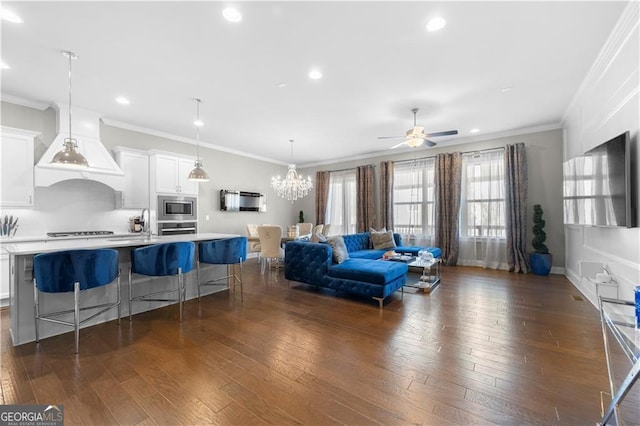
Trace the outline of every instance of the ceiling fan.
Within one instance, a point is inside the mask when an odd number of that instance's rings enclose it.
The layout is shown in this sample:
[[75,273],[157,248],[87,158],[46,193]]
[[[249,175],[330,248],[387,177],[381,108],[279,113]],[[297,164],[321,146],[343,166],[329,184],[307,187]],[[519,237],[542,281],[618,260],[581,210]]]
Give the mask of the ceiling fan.
[[433,147],[437,144],[427,138],[434,137],[455,135],[459,134],[457,130],[453,130],[430,133],[424,133],[424,126],[416,126],[416,115],[419,110],[418,108],[412,108],[411,111],[414,116],[414,128],[407,130],[407,131],[405,136],[392,136],[378,137],[378,139],[397,139],[404,138],[404,141],[391,147],[390,149],[394,149],[399,147],[405,145],[415,148],[424,144],[429,147]]

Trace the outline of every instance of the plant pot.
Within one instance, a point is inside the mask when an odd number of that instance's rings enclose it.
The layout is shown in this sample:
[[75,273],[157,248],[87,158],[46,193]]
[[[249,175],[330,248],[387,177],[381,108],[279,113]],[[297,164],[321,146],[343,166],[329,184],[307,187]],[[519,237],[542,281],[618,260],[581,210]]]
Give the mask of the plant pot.
[[551,269],[552,263],[552,254],[530,253],[530,260],[531,270],[533,274],[546,276],[549,275]]

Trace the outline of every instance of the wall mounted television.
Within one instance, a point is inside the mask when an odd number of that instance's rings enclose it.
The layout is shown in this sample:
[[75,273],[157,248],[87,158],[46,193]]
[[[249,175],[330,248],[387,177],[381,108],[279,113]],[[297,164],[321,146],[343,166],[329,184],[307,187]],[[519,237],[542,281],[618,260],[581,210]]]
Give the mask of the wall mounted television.
[[234,190],[220,190],[220,209],[223,211],[241,211],[266,212],[266,200],[264,195],[259,193]]
[[631,161],[629,132],[627,131],[588,151],[582,156],[566,161],[563,165],[564,224],[617,227],[633,227],[635,220],[632,207],[631,168]]

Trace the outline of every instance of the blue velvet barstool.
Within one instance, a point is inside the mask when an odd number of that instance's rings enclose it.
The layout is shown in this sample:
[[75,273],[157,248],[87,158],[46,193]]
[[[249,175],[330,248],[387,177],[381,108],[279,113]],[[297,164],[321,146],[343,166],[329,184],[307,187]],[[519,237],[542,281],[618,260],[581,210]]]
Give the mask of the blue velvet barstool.
[[[236,237],[232,238],[208,241],[199,243],[197,268],[198,286],[198,295],[199,301],[201,296],[200,289],[201,286],[212,285],[227,285],[227,284],[219,281],[232,279],[228,284],[233,287],[240,286],[241,300],[243,300],[242,277],[242,266],[247,257],[247,237]],[[233,265],[239,265],[239,276],[234,273],[228,273],[227,275],[204,282],[200,282],[200,263],[226,265],[229,267]]]
[[[154,245],[138,248],[131,251],[131,265],[129,273],[129,319],[132,320],[132,302],[143,302],[154,301],[179,303],[179,319],[182,323],[183,311],[183,305],[185,298],[184,274],[189,272],[193,269],[195,250],[195,242],[175,242]],[[167,276],[177,276],[177,287],[148,293],[143,295],[133,296],[132,287],[132,277],[133,273],[152,277]],[[173,292],[177,293],[177,298],[158,298],[154,296]]]
[[[115,307],[118,311],[118,324],[121,316],[120,277],[118,266],[118,251],[111,249],[95,249],[93,250],[73,250],[39,254],[33,257],[34,288],[35,338],[39,343],[39,321],[46,321],[73,327],[75,331],[75,353],[79,352],[79,328],[81,324]],[[80,296],[84,291],[109,284],[117,280],[117,301],[95,305],[80,307]],[[40,313],[39,298],[39,292],[46,293],[74,293],[74,309],[45,313]],[[73,322],[67,321],[52,317],[71,313],[75,316]],[[100,309],[81,321],[80,312],[91,309]]]

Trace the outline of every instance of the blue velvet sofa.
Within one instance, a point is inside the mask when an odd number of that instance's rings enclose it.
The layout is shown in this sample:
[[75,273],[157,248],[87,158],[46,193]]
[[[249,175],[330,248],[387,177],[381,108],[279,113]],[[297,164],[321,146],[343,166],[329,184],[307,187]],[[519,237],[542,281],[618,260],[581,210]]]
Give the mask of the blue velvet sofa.
[[[285,276],[286,280],[301,282],[338,291],[370,297],[377,300],[381,309],[384,299],[406,284],[407,267],[406,263],[378,261],[388,249],[378,250],[370,248],[369,233],[342,235],[350,258],[339,264],[333,262],[333,249],[327,243],[318,243],[294,241],[287,243],[285,251]],[[436,248],[414,247],[403,247],[400,234],[393,234],[396,246],[393,250],[399,253],[409,253],[415,255],[422,249],[428,249],[436,257],[440,257],[441,251]]]

